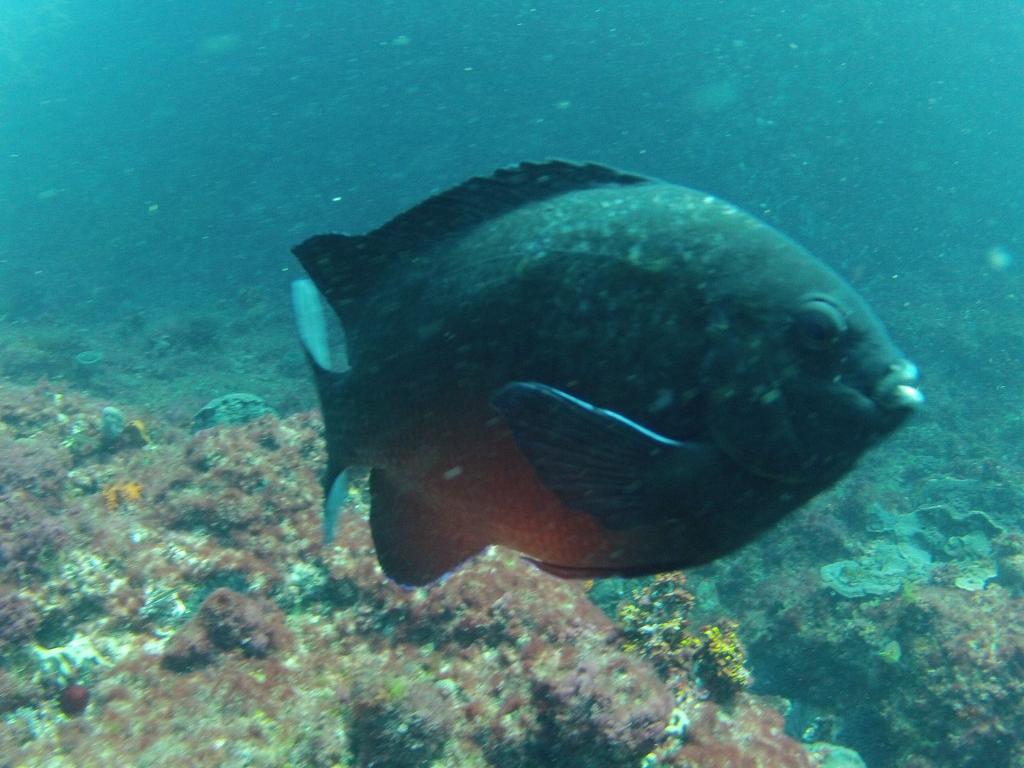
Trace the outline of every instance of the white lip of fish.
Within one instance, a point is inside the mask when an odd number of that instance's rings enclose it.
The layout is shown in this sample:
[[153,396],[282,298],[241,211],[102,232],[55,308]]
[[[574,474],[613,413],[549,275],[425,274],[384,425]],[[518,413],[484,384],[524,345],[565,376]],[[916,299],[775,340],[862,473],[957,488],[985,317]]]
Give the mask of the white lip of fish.
[[918,371],[917,366],[907,360],[902,360],[891,365],[888,374],[882,378],[875,389],[875,400],[882,407],[893,410],[907,408],[916,408],[924,402],[924,396],[917,387]]

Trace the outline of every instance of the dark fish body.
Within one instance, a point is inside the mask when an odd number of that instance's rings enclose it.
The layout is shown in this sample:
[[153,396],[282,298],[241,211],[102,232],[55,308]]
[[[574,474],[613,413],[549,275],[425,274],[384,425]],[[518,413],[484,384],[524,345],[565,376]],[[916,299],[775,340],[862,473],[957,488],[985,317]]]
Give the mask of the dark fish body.
[[312,238],[295,249],[300,260],[345,327],[349,371],[331,372],[308,321],[303,336],[319,385],[328,438],[327,488],[349,467],[371,467],[371,524],[384,571],[405,584],[427,583],[491,543],[513,547],[550,571],[577,576],[648,573],[705,563],[740,546],[843,475],[862,452],[900,424],[918,401],[914,371],[857,294],[827,267],[789,239],[746,213],[701,192],[597,166],[556,162],[519,165],[436,196],[365,237],[326,235]]

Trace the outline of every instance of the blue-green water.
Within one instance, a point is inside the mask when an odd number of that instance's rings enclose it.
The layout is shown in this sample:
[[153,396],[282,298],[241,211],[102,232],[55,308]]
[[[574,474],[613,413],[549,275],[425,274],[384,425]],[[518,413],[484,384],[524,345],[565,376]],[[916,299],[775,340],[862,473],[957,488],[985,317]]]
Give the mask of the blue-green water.
[[[919,463],[914,471],[858,475],[864,503],[979,507],[1000,519],[1007,542],[1021,535],[1024,473],[1020,394],[1024,363],[1024,6],[1018,0],[795,2],[744,0],[599,2],[487,0],[450,2],[151,2],[2,0],[0,15],[0,376],[20,385],[46,378],[183,423],[211,397],[235,390],[260,391],[284,414],[314,403],[287,311],[287,285],[300,271],[288,249],[314,232],[369,230],[438,189],[520,160],[556,157],[593,161],[707,190],[760,215],[831,264],[860,290],[923,372],[929,407],[902,440]],[[754,670],[766,692],[792,696],[801,683],[792,668]],[[889,766],[885,739],[874,752],[863,721],[845,735],[874,765]],[[967,495],[960,485],[920,496],[922,483],[948,478],[989,483],[991,493]],[[896,446],[872,458],[881,468],[910,463]],[[102,351],[102,369],[84,371],[75,354]],[[735,613],[755,600],[736,586]],[[867,518],[853,518],[848,534],[856,540]],[[781,653],[763,663],[782,666],[797,659]],[[1020,606],[1020,584],[1003,585]],[[814,566],[843,559],[838,548]],[[753,580],[773,577],[770,562]],[[1008,543],[996,555],[1017,554]]]
[[175,302],[199,289],[205,300],[238,281],[275,285],[280,269],[293,268],[287,248],[314,229],[367,229],[435,189],[516,160],[558,156],[595,160],[707,189],[761,213],[854,277],[866,268],[883,299],[901,290],[889,280],[935,281],[938,268],[981,283],[987,247],[1020,248],[1023,9],[1015,2],[846,3],[638,2],[608,4],[484,2],[433,5],[413,3],[91,3],[6,1],[2,9],[0,108],[3,298],[29,317],[41,308],[71,312],[114,308],[125,294]]

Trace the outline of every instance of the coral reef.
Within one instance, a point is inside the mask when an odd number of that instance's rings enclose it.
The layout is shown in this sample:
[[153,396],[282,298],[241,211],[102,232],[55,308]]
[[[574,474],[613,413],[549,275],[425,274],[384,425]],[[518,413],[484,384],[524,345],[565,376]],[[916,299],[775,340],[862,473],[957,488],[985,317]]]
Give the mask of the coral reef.
[[32,637],[39,624],[39,616],[33,604],[12,591],[0,589],[0,652],[10,645],[17,645],[25,642]]
[[249,422],[269,414],[276,415],[275,411],[267,405],[261,397],[248,393],[233,393],[215,398],[204,405],[193,417],[192,428],[194,432],[224,424],[240,424]]
[[294,524],[294,516],[315,506],[319,485],[313,462],[323,451],[316,442],[319,432],[307,419],[295,418],[282,423],[274,416],[264,416],[242,427],[202,430],[190,438],[184,449],[184,460],[155,482],[154,498],[160,510],[161,522],[173,527],[214,533],[229,539],[233,536],[250,538],[269,534],[283,525]]
[[718,701],[727,701],[751,684],[751,676],[746,663],[746,653],[738,634],[738,626],[735,621],[727,619],[698,628],[691,627],[690,614],[696,598],[685,589],[685,575],[677,572],[656,575],[650,579],[636,580],[615,603],[613,613],[622,626],[625,637],[623,648],[630,652],[636,652],[649,659],[678,692],[683,693],[692,685],[698,684]]
[[203,602],[195,616],[177,631],[164,649],[163,664],[170,669],[186,671],[211,662],[215,653],[238,649],[247,657],[264,657],[273,651],[283,649],[290,642],[290,634],[284,624],[284,617],[274,603],[264,598],[252,598],[221,586],[212,592]]
[[737,634],[738,625],[730,620],[719,623],[706,626],[700,630],[704,640],[695,657],[698,665],[698,672],[706,687],[719,699],[729,699],[751,684],[751,676],[746,666],[746,652]]
[[45,571],[56,554],[68,544],[70,538],[67,522],[61,519],[58,512],[50,512],[46,505],[37,500],[0,493],[0,572],[14,575]]
[[972,591],[984,588],[990,579],[998,577],[998,568],[993,555],[992,538],[1005,534],[1006,529],[980,510],[960,511],[946,504],[930,504],[917,510],[891,512],[877,503],[870,506],[868,530],[886,538],[875,538],[867,542],[857,559],[845,559],[822,566],[820,570],[823,583],[844,597],[855,598],[895,594],[907,585],[927,582],[940,573],[959,588]]
[[[368,530],[365,488],[357,481],[335,546],[323,550],[319,541],[321,424],[309,413],[215,426],[192,434],[156,418],[103,440],[103,402],[45,384],[27,389],[0,384],[0,604],[0,750],[31,766],[56,753],[79,766],[185,758],[198,765],[568,765],[806,765],[810,753],[782,732],[780,710],[790,733],[809,742],[836,741],[859,749],[872,768],[1004,764],[1024,760],[1011,736],[1024,726],[1012,703],[1021,696],[1024,581],[1024,542],[1005,510],[1017,502],[1002,487],[1017,480],[1010,465],[986,469],[986,479],[964,482],[930,476],[913,498],[885,492],[921,469],[869,463],[872,483],[857,474],[758,544],[701,572],[585,584],[557,581],[503,551],[488,552],[430,589],[402,590],[380,574]],[[73,722],[61,710],[60,693],[74,684],[89,690],[90,704]],[[837,747],[815,747],[821,761],[849,753]],[[760,698],[761,691],[786,696],[790,702]],[[909,555],[912,568],[889,567]]]
[[29,709],[42,701],[44,695],[37,685],[21,676],[0,668],[0,716],[22,709]]
[[741,693],[727,707],[711,701],[697,702],[688,708],[692,714],[685,744],[662,763],[675,768],[812,768],[816,763],[801,745],[785,737],[783,719],[777,710],[764,701]]
[[[678,687],[686,684],[693,657],[704,642],[689,627],[689,615],[695,599],[685,588],[685,576],[679,572],[658,575],[648,580],[634,580],[623,595],[619,596],[609,610],[622,627],[625,638],[623,648],[629,652],[639,653],[651,660],[664,676]],[[590,594],[598,592],[596,586]]]
[[981,591],[968,591],[928,585],[916,590],[905,611],[893,618],[893,632],[902,647],[900,676],[908,684],[890,687],[878,701],[879,711],[891,728],[894,742],[914,745],[913,753],[930,759],[937,765],[947,764],[965,766],[1024,764],[1024,748],[1018,736],[1024,729],[1024,712],[1019,705],[1024,698],[1024,598],[1014,597],[997,585]]
[[[609,619],[586,599],[579,585],[550,578],[506,553],[485,555],[450,577],[443,586],[407,592],[384,579],[374,561],[365,524],[357,518],[349,521],[341,532],[349,553],[330,563],[331,582],[345,582],[344,602],[355,601],[344,622],[345,634],[388,639],[370,655],[386,663],[368,686],[381,691],[369,697],[405,700],[408,681],[435,681],[458,706],[446,715],[445,730],[463,733],[462,739],[475,744],[494,765],[542,765],[556,760],[566,765],[609,765],[639,758],[659,741],[674,703],[668,688],[644,662],[617,649],[618,635]],[[364,717],[355,721],[363,728],[390,729],[391,719],[371,720]],[[378,736],[357,730],[352,733],[354,743],[374,742]],[[418,647],[428,640],[436,651],[425,659]]]
[[[1004,476],[976,477],[986,466],[958,456],[948,462],[972,480],[943,477],[933,470],[922,483],[919,474],[936,459],[887,464],[869,457],[866,468],[733,559],[717,563],[689,582],[697,594],[714,596],[697,602],[738,617],[758,689],[790,699],[786,730],[805,741],[835,741],[855,748],[872,768],[958,768],[962,766],[1015,765],[1024,761],[1013,737],[1024,724],[1010,702],[1021,695],[1024,626],[1019,621],[1024,593],[1013,568],[1024,549],[1013,523],[1014,502]],[[927,458],[935,443],[926,433],[910,448]],[[772,578],[750,579],[750,574],[766,574]]]
[[[63,536],[41,553],[7,545],[0,586],[4,609],[22,618],[4,624],[10,635],[0,653],[0,751],[18,764],[96,766],[119,763],[239,766],[606,766],[656,761],[686,766],[687,724],[707,755],[731,743],[701,712],[719,712],[696,667],[695,655],[710,639],[689,628],[690,595],[679,575],[632,583],[621,596],[627,635],[589,599],[584,585],[547,576],[507,551],[490,551],[429,589],[404,590],[382,576],[373,553],[363,487],[357,485],[334,547],[320,547],[320,422],[310,413],[279,419],[269,413],[242,425],[220,425],[192,435],[156,420],[150,441],[131,440],[104,447],[100,437],[102,405],[80,395],[56,393],[44,387],[13,393],[0,384],[0,418],[13,442],[30,440],[40,461],[59,459],[60,481],[40,484],[30,467],[11,479],[19,509],[31,521],[57,521]],[[756,754],[779,752],[776,764],[802,766],[787,755],[802,749],[774,727],[768,704],[741,691],[729,715],[765,735]],[[88,691],[89,706],[72,718],[61,691]],[[691,640],[682,643],[673,626],[685,628]],[[12,531],[17,520],[0,519]]]
[[0,491],[6,495],[23,494],[39,499],[53,500],[59,497],[70,465],[67,455],[58,448],[39,438],[13,439],[0,432]]
[[112,511],[125,504],[134,504],[142,499],[143,486],[139,482],[132,480],[120,480],[105,485],[100,491],[108,511]]

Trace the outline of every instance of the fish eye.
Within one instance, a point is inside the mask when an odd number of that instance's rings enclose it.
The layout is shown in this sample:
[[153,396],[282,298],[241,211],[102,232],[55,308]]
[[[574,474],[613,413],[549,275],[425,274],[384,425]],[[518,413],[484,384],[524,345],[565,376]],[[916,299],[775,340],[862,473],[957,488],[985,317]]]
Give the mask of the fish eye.
[[806,300],[797,312],[795,320],[796,329],[801,342],[808,349],[821,351],[831,348],[847,330],[847,323],[841,311],[829,300],[819,297],[814,297]]

